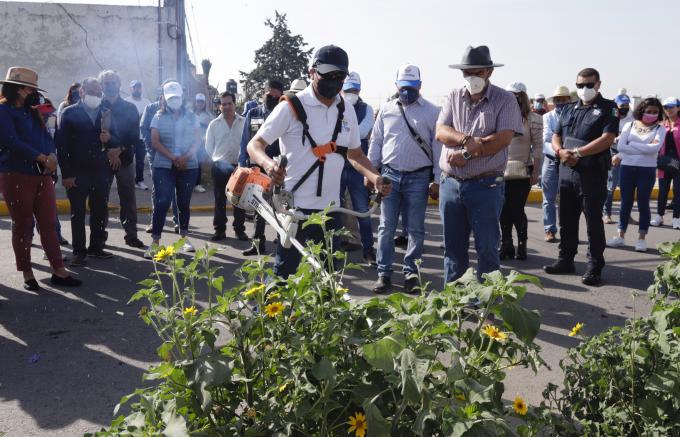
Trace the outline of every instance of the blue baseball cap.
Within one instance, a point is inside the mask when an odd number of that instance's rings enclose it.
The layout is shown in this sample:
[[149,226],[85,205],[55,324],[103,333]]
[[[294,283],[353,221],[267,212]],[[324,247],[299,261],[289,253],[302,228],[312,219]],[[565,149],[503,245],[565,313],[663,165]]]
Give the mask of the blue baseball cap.
[[350,74],[345,78],[342,90],[345,91],[352,89],[361,91],[361,80],[359,74],[356,72],[350,72]]
[[621,94],[615,97],[615,103],[619,106],[626,104],[630,104],[630,97],[627,95],[625,94]]

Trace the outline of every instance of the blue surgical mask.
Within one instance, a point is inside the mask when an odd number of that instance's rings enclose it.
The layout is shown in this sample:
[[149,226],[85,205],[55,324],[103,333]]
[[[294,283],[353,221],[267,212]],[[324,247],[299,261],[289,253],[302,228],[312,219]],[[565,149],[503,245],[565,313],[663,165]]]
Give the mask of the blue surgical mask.
[[539,110],[543,108],[543,103],[541,102],[536,101],[533,103],[533,107],[535,110]]
[[555,110],[558,115],[560,114],[567,105],[568,104],[565,103],[561,104],[556,104],[555,106]]
[[409,105],[413,103],[418,99],[419,95],[419,90],[415,88],[405,87],[399,89],[399,100],[405,105]]

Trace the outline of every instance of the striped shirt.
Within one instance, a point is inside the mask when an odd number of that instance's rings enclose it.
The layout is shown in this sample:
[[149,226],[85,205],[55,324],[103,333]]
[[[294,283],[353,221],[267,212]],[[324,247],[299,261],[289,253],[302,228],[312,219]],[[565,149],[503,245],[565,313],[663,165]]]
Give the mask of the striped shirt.
[[[447,97],[439,117],[437,124],[451,127],[461,133],[470,134],[474,137],[485,137],[506,130],[512,130],[518,135],[523,135],[523,123],[519,105],[513,94],[494,85],[490,84],[481,99],[476,104],[472,104],[469,93],[463,88],[453,90]],[[507,147],[499,151],[494,155],[471,159],[462,167],[451,167],[448,163],[448,156],[450,152],[462,149],[458,146],[442,148],[440,159],[440,166],[443,172],[451,176],[466,179],[493,172],[503,173],[507,164],[508,152]]]
[[410,125],[422,138],[428,144],[424,146],[425,150],[415,141],[396,103],[398,99],[394,99],[386,103],[381,107],[373,128],[368,154],[369,159],[376,168],[382,165],[387,165],[396,171],[409,172],[425,167],[433,166],[435,181],[439,182],[440,169],[436,158],[441,154],[442,144],[435,140],[436,126],[439,110],[435,105],[420,96],[417,101],[403,108]]

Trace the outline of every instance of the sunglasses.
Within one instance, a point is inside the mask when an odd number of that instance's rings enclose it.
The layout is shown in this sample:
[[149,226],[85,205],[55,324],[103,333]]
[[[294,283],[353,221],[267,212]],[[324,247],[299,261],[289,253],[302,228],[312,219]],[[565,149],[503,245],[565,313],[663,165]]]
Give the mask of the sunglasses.
[[323,79],[330,80],[335,80],[344,81],[347,76],[347,73],[340,71],[334,71],[323,74],[322,74],[317,71],[317,72]]
[[576,86],[576,88],[581,89],[586,88],[591,89],[595,87],[596,83],[578,83],[574,86]]

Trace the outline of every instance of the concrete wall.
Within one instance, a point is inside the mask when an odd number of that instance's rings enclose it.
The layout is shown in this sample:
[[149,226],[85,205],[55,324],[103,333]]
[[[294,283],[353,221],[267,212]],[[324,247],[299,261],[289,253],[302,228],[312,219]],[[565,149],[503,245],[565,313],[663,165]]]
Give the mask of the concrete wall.
[[[144,94],[153,101],[159,81],[158,10],[154,7],[73,4],[62,4],[66,11],[54,3],[0,2],[0,76],[4,77],[9,66],[25,66],[36,70],[39,75],[40,86],[47,91],[50,98],[57,101],[62,100],[70,84],[88,76],[95,76],[103,69],[114,69],[121,75],[123,83],[122,91],[127,95],[129,80],[140,79],[145,85]],[[173,27],[168,28],[168,23],[174,24],[174,8],[162,7],[161,46],[163,70],[162,79],[176,77],[176,43],[168,34],[173,35]]]

